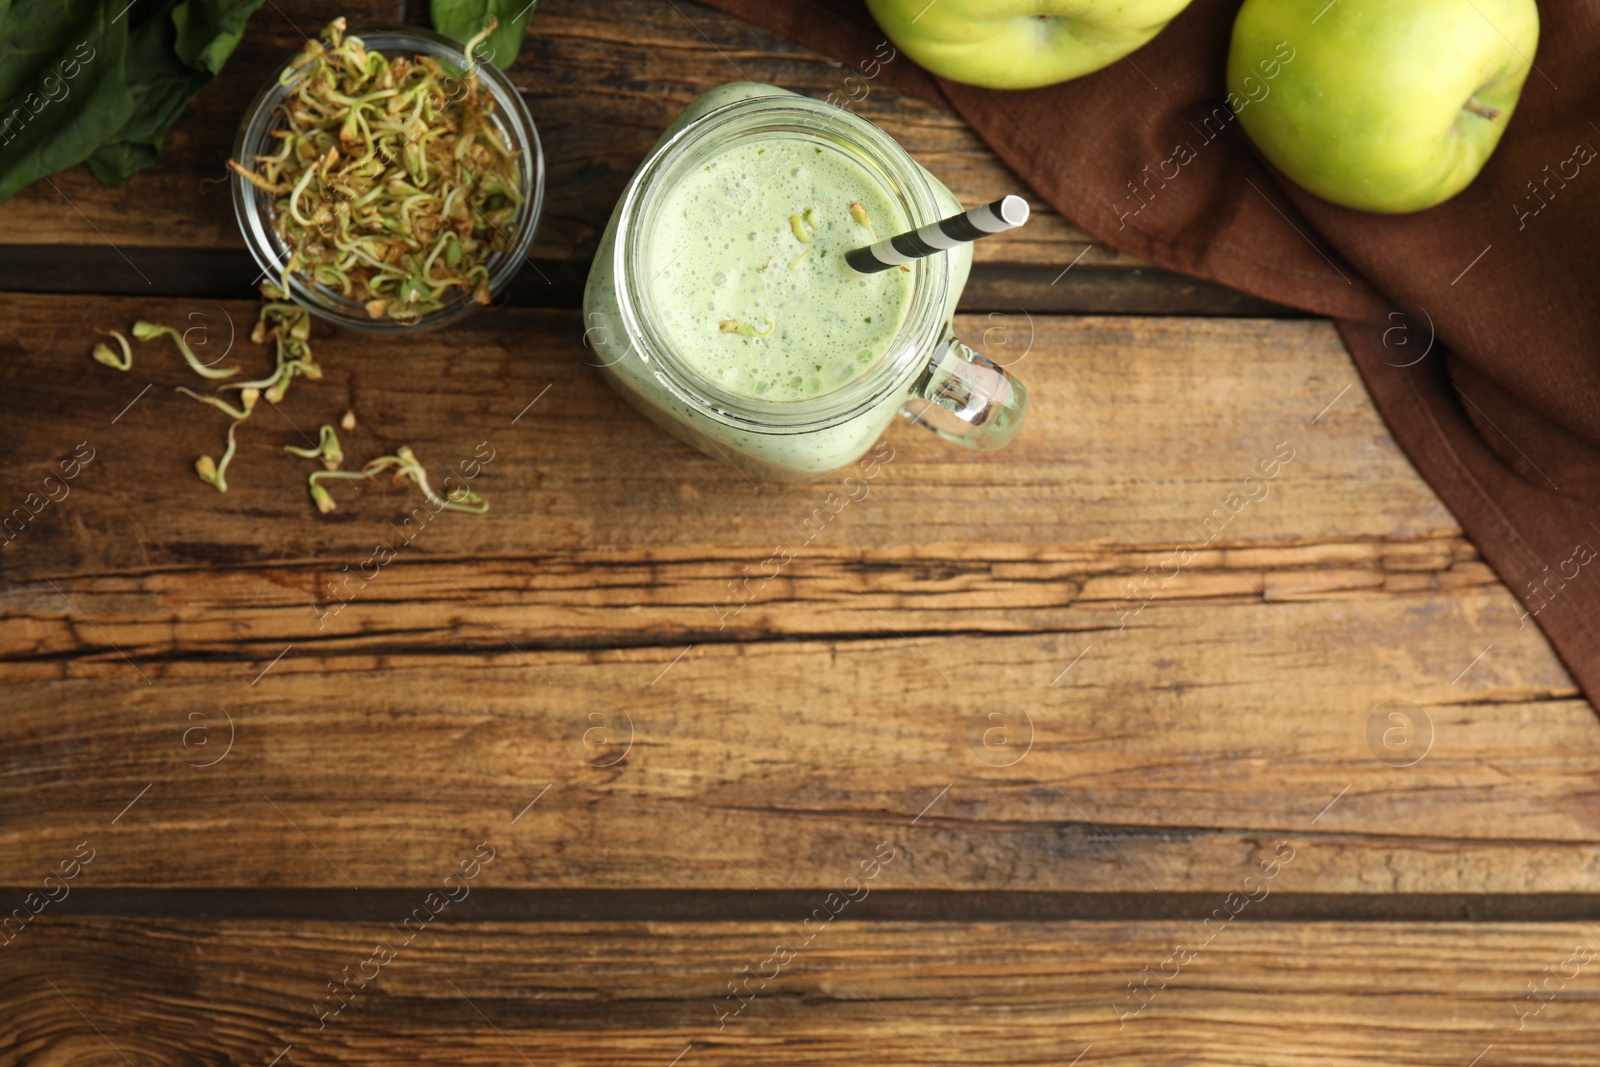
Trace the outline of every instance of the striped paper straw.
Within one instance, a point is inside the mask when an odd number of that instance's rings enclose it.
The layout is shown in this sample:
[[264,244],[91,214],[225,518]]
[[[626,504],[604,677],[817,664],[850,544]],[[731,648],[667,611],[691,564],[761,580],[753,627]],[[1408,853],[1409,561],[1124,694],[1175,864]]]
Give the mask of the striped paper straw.
[[1029,205],[1021,196],[1007,195],[1002,199],[851,251],[846,254],[846,262],[859,273],[881,272],[989,235],[1020,227],[1029,217]]

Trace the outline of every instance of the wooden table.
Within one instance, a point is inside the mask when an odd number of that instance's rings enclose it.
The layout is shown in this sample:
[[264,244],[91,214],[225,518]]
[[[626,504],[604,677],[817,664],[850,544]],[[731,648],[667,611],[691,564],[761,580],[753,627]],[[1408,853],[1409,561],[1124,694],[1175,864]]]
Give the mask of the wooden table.
[[[1600,724],[1540,635],[1395,446],[1330,325],[1128,260],[1043,208],[1023,233],[981,245],[958,327],[1033,386],[1031,424],[1007,452],[970,455],[902,423],[866,498],[827,511],[829,486],[760,486],[670,440],[628,409],[586,362],[577,301],[599,231],[626,178],[665,123],[702,90],[742,75],[825,97],[850,71],[692,2],[546,0],[513,73],[543,134],[550,184],[533,260],[508,302],[446,333],[389,344],[317,327],[316,350],[328,372],[249,424],[226,496],[194,480],[191,459],[218,446],[224,422],[172,391],[191,377],[169,349],[145,345],[127,376],[90,362],[94,333],[142,317],[192,327],[254,368],[252,276],[220,175],[241,110],[270,69],[330,16],[329,4],[278,0],[259,11],[235,60],[174,130],[161,163],[126,187],[104,188],[79,169],[38,184],[0,208],[1,506],[22,506],[82,443],[94,458],[0,550],[0,882],[11,919],[0,945],[0,1064],[972,1064],[1559,1064],[1596,1063]],[[366,487],[323,518],[305,500],[305,465],[277,453],[349,406],[361,420],[345,447],[358,459],[406,444],[444,468],[489,442],[488,515],[439,518],[351,595],[330,595],[419,500],[407,488]],[[855,110],[882,125],[969,204],[1018,185],[958,119],[871,83]],[[399,0],[349,0],[353,26],[418,17]],[[799,550],[775,578],[742,585],[779,544]],[[1257,462],[1287,455],[1275,478],[1235,507]],[[1210,540],[1177,569],[1174,547]]]

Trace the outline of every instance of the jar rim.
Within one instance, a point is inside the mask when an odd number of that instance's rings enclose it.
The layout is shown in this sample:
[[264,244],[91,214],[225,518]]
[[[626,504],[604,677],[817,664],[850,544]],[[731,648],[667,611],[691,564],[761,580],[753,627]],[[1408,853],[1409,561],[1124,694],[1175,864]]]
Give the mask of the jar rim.
[[893,138],[869,121],[830,103],[778,92],[727,103],[691,121],[647,157],[625,191],[615,241],[613,275],[618,307],[630,344],[664,386],[681,401],[731,426],[758,433],[806,433],[844,423],[884,402],[926,365],[928,354],[939,340],[949,283],[943,256],[918,259],[914,265],[911,305],[897,335],[871,370],[831,391],[812,397],[784,401],[766,400],[734,392],[694,370],[681,359],[651,317],[646,289],[648,222],[670,188],[669,178],[680,168],[699,162],[695,151],[721,152],[736,136],[778,132],[841,141],[869,163],[868,174],[897,202],[914,227],[937,218],[940,206],[926,173]]
[[[520,93],[501,69],[489,62],[477,62],[480,84],[494,96],[494,125],[519,155],[524,194],[507,249],[488,256],[490,294],[498,297],[518,273],[532,243],[541,216],[546,168],[537,129]],[[448,304],[412,323],[370,319],[363,307],[321,284],[296,273],[289,276],[289,298],[324,320],[367,333],[394,335],[435,329],[461,319],[481,306],[465,291]],[[272,224],[272,198],[235,171],[229,171],[235,215],[246,244],[266,280],[278,280],[289,251]],[[463,45],[450,38],[416,26],[377,26],[346,32],[346,38],[359,38],[369,51],[428,55],[463,69],[469,60]],[[279,122],[274,115],[291,90],[279,81],[298,56],[298,52],[276,68],[246,110],[235,140],[232,158],[244,164],[262,151]]]

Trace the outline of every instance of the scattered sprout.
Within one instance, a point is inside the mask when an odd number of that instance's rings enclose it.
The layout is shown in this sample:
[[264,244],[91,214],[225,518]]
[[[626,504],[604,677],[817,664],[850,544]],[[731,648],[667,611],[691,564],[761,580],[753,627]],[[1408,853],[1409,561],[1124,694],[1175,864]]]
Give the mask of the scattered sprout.
[[217,488],[219,492],[227,493],[226,472],[227,468],[235,454],[236,448],[235,432],[242,420],[236,420],[230,423],[227,435],[227,446],[220,463],[214,460],[208,455],[204,455],[197,459],[194,465],[196,472],[201,479]]
[[[302,376],[315,380],[322,377],[321,369],[313,360],[310,345],[310,315],[307,310],[282,299],[282,291],[269,283],[260,288],[266,299],[251,335],[252,341],[259,344],[274,342],[276,350],[276,368],[270,376],[254,381],[227,383],[220,390],[239,390],[239,407],[234,407],[220,396],[200,394],[180,386],[177,391],[226,413],[233,421],[228,432],[228,450],[219,464],[204,456],[196,464],[196,471],[202,480],[226,493],[225,469],[235,451],[235,432],[239,424],[249,419],[257,402],[262,399],[274,404],[281,402],[293,377]],[[134,326],[135,337],[150,338],[166,333],[173,335],[186,356],[190,355],[180,335],[167,328],[141,322]],[[208,377],[217,377],[216,372],[208,373],[190,357],[191,367]],[[229,375],[237,372],[237,367],[225,372]],[[320,445],[316,455],[324,455]]]
[[130,371],[132,363],[132,351],[127,337],[119,331],[96,331],[102,332],[116,339],[123,355],[119,358],[104,342],[96,343],[91,356],[98,362],[123,372]]
[[860,201],[853,201],[849,207],[849,213],[854,220],[861,225],[871,230],[871,222],[870,217],[867,211]]
[[310,486],[310,493],[317,510],[322,514],[328,514],[335,510],[336,505],[331,495],[324,487],[313,482]]
[[215,380],[229,378],[239,372],[237,367],[218,369],[202,363],[190,348],[179,331],[171,327],[156,324],[146,321],[138,321],[133,325],[132,332],[135,338],[142,341],[164,336],[170,336],[187,362],[194,371],[203,377]]
[[326,514],[334,510],[336,505],[328,491],[319,483],[325,480],[367,480],[386,470],[395,470],[395,480],[410,480],[419,487],[430,504],[441,509],[481,515],[489,509],[488,501],[475,492],[464,487],[452,491],[448,497],[440,496],[429,483],[427,473],[408,446],[402,446],[392,455],[384,455],[371,460],[358,471],[325,470],[313,472],[307,479],[313,501],[320,512]]
[[227,435],[227,447],[219,464],[208,455],[200,457],[195,464],[195,471],[201,479],[224,493],[227,491],[226,470],[236,451],[236,428],[248,419],[261,394],[257,388],[246,388],[240,393],[241,408],[234,408],[218,397],[198,394],[184,387],[178,387],[177,391],[216,408],[229,416],[231,420]]
[[290,454],[310,459],[319,459],[326,470],[337,470],[341,466],[344,456],[337,434],[333,426],[329,424],[323,424],[320,429],[320,437],[318,447],[309,449],[292,446],[285,446],[284,451]]
[[252,341],[259,344],[275,343],[276,367],[271,375],[255,381],[225,385],[224,389],[261,389],[269,403],[281,403],[293,378],[300,375],[315,381],[322,377],[322,370],[314,361],[309,343],[310,331],[310,313],[305,309],[281,299],[281,291],[271,285],[262,285],[262,293],[267,299],[261,309],[257,323],[251,334]]
[[255,404],[261,397],[260,389],[247,388],[240,393],[241,408],[232,407],[219,397],[200,394],[185,387],[177,387],[176,391],[220,410],[237,422],[248,419]]
[[[237,407],[222,396],[205,394],[180,386],[177,391],[222,412],[230,418],[226,447],[220,460],[204,454],[193,463],[198,478],[222,492],[227,492],[226,470],[237,452],[236,429],[251,418],[261,399],[277,404],[296,375],[319,380],[323,374],[313,358],[310,346],[310,312],[283,299],[283,291],[270,283],[261,286],[265,300],[250,338],[257,344],[275,343],[277,368],[268,377],[254,381],[221,385],[218,391],[239,390]],[[380,456],[355,473],[340,470],[345,457],[334,425],[322,424],[316,448],[285,447],[284,452],[321,462],[324,469],[311,474],[309,481],[311,499],[321,514],[328,514],[337,507],[329,491],[318,482],[323,478],[364,479],[393,468],[398,479],[414,481],[431,504],[439,508],[483,515],[489,502],[464,486],[442,498],[429,483],[427,473],[408,446],[398,449],[394,456]],[[195,372],[211,378],[238,373],[235,367],[221,373],[199,364],[177,331],[142,320],[134,325],[132,335],[141,341],[171,335]],[[131,367],[131,348],[123,334],[112,331],[124,353],[120,360],[109,346],[99,343],[92,354],[97,361],[124,371]],[[339,427],[352,432],[358,424],[353,410],[346,410],[339,420]],[[767,333],[748,332],[746,336],[766,336],[775,328],[769,318]]]

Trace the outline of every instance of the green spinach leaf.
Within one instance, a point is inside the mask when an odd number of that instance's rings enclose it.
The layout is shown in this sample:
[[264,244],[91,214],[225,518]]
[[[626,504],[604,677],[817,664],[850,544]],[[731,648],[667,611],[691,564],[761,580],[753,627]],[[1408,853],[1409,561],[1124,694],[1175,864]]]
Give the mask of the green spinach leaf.
[[124,75],[127,34],[126,20],[112,21],[119,9],[97,0],[0,0],[0,201],[39,179],[84,161],[133,114],[134,102]]
[[166,132],[195,94],[212,79],[241,40],[246,19],[264,0],[158,0],[150,11],[135,11],[127,0],[0,0],[0,202],[39,179],[86,160],[101,181],[123,182],[158,158]]
[[122,183],[157,160],[167,131],[180,116],[191,99],[210,82],[242,38],[245,21],[264,0],[167,0],[130,34],[126,70],[128,86],[134,100],[134,111],[123,127],[88,159],[95,176],[107,183]]
[[480,33],[492,14],[498,21],[498,27],[476,51],[480,60],[491,62],[503,69],[508,69],[516,59],[537,0],[431,0],[431,16],[434,27],[437,31],[463,43]]

